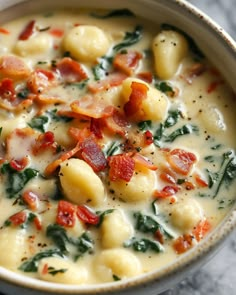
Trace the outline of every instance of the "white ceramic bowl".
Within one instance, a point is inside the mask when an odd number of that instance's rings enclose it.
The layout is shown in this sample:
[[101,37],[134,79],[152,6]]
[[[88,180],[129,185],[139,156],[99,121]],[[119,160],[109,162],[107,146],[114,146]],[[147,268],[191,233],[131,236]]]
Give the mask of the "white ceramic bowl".
[[[22,15],[39,11],[50,8],[77,7],[89,7],[117,9],[118,8],[128,8],[136,14],[152,21],[167,22],[181,28],[195,40],[200,48],[215,66],[219,68],[225,78],[236,93],[236,74],[235,70],[236,66],[236,44],[229,35],[225,32],[207,16],[184,0],[101,0],[97,1],[93,0],[58,0],[54,1],[44,0],[0,0],[0,16],[1,24]],[[196,247],[186,253],[177,261],[157,271],[142,275],[133,279],[125,280],[117,282],[85,287],[54,284],[25,277],[0,267],[0,291],[9,294],[39,295],[54,294],[87,294],[91,295],[100,294],[140,295],[142,294],[151,295],[155,295],[169,288],[198,268],[216,253],[216,252],[236,226],[236,207],[235,205],[225,218],[211,234]]]

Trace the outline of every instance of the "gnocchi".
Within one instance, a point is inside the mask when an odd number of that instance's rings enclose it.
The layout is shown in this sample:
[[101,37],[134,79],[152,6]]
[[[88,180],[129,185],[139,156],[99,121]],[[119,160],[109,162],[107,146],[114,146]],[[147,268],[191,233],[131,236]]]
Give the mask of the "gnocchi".
[[95,62],[97,58],[101,57],[107,53],[110,45],[109,39],[108,38],[104,31],[99,28],[95,26],[87,25],[81,25],[70,30],[63,40],[63,44],[66,51],[69,51],[74,58],[80,61],[87,62]]
[[144,113],[144,114],[140,115],[140,119],[158,121],[156,122],[163,121],[166,117],[167,113],[169,104],[168,105],[168,100],[165,94],[163,93],[139,79],[133,78],[128,78],[123,81],[122,86],[122,95],[125,103],[126,102],[128,101],[132,90],[131,91],[131,86],[132,82],[136,82],[141,83],[147,86],[148,87],[147,98],[142,101],[142,103],[141,107]]
[[169,79],[173,77],[177,70],[179,66],[182,59],[187,55],[188,49],[188,43],[184,36],[179,33],[175,31],[170,30],[161,32],[154,38],[153,43],[153,50],[155,66],[155,71],[159,78],[164,79]]
[[98,276],[105,282],[113,281],[113,277],[115,276],[119,278],[127,278],[135,276],[141,273],[141,267],[139,262],[136,256],[130,253],[127,250],[120,248],[113,249],[103,250],[100,254],[95,261],[95,269]]
[[64,193],[67,199],[77,204],[92,203],[90,204],[97,205],[104,203],[104,188],[103,184],[98,176],[94,172],[92,169],[85,161],[77,159],[71,159],[62,163],[60,169],[60,173],[59,171],[61,185]]

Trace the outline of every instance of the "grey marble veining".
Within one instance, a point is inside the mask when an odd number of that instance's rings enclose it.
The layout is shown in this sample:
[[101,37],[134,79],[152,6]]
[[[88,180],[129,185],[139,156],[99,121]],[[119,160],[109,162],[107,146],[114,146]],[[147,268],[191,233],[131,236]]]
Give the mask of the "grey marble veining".
[[[193,275],[182,282],[172,289],[161,294],[162,295],[236,295],[236,231],[235,231],[222,249],[217,253],[215,257],[202,268]],[[236,40],[236,0],[188,0],[194,5],[200,9],[208,15],[215,21],[228,33]]]

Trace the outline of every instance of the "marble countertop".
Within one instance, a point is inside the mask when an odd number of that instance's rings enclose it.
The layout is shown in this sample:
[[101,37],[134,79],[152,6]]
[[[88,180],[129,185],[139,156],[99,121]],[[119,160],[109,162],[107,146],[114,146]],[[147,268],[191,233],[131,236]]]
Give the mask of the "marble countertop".
[[[172,289],[161,294],[162,295],[236,295],[236,230],[223,247],[210,262],[207,263],[204,267],[182,282],[180,283]],[[188,0],[194,5],[210,16],[214,20],[227,32],[236,40],[236,0]]]

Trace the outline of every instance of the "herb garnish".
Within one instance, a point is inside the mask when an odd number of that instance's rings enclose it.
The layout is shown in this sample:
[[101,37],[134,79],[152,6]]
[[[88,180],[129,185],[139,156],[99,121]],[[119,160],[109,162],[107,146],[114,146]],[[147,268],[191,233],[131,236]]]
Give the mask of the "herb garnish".
[[65,273],[68,269],[63,268],[61,269],[56,269],[53,267],[48,267],[48,273],[54,276],[59,273]]

